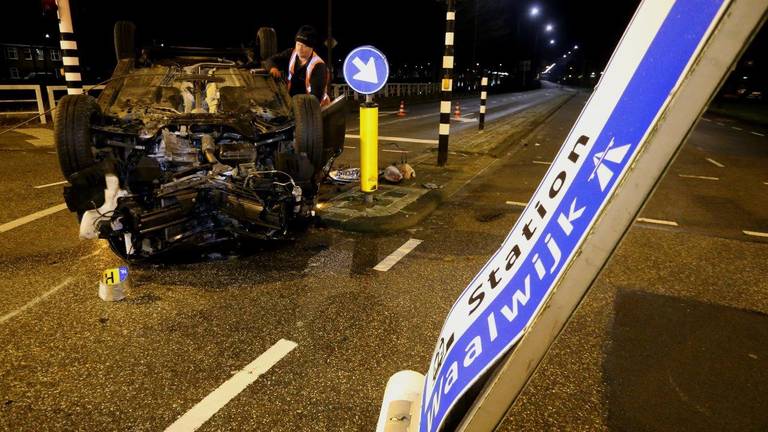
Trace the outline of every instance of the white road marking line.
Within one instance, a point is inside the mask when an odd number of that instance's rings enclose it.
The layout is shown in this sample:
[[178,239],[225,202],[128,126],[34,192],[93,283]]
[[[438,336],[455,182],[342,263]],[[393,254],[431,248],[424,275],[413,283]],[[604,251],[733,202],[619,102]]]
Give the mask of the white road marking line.
[[452,117],[451,119],[452,121],[456,121],[464,123],[475,122],[480,121],[476,118],[469,118],[463,117],[455,118],[457,117]]
[[382,152],[399,153],[410,153],[409,151],[403,150],[397,150],[383,149]]
[[671,226],[680,226],[674,221],[660,220],[656,219],[646,218],[638,218],[637,221],[640,222],[655,224]]
[[506,200],[506,204],[509,205],[522,207],[526,207],[528,203],[526,202],[507,201]]
[[78,258],[78,260],[82,261],[97,255],[101,253],[107,246],[107,242],[100,242],[100,245],[99,245],[97,250],[87,255]]
[[32,187],[35,189],[40,189],[55,186],[59,185],[66,184],[69,182],[67,181],[62,181],[58,182],[47,184],[36,186]]
[[35,298],[26,304],[15,310],[1,317],[0,318],[0,324],[1,324],[33,306],[46,298],[62,288],[72,282],[72,278],[68,278],[61,283],[50,290],[46,292]]
[[716,181],[720,179],[717,177],[702,176],[694,175],[679,174],[679,177],[686,178],[696,179],[711,180]]
[[392,268],[392,267],[422,242],[422,240],[412,238],[379,263],[373,269],[378,271],[385,272]]
[[768,185],[768,182],[763,182],[764,185]]
[[702,118],[703,121],[711,122],[711,120],[706,118]]
[[2,233],[18,227],[63,210],[67,208],[67,204],[62,204],[34,213],[4,224],[0,225],[0,233]]
[[716,122],[717,125],[720,126],[725,126],[725,124],[720,122]]
[[352,146],[344,146],[345,149],[355,149],[358,147]]
[[534,164],[551,165],[552,162],[539,161],[535,160],[533,162]]
[[[433,144],[438,144],[438,140],[422,139],[411,138],[399,137],[383,136],[379,136],[379,141],[383,141],[406,142],[410,143]],[[358,135],[346,134],[345,138],[355,139],[359,139],[361,137]]]
[[763,137],[765,136],[764,134],[752,131],[750,133],[755,135]]
[[707,161],[720,168],[724,168],[726,166],[710,158],[706,158]]
[[192,432],[201,426],[232,399],[294,349],[298,346],[295,342],[281,339],[256,359],[234,375],[164,430],[168,432]]
[[761,232],[757,232],[744,230],[745,231],[742,231],[745,235],[758,237],[767,238],[768,238],[768,233]]
[[732,126],[731,128],[738,131],[742,131],[743,129],[738,127]]

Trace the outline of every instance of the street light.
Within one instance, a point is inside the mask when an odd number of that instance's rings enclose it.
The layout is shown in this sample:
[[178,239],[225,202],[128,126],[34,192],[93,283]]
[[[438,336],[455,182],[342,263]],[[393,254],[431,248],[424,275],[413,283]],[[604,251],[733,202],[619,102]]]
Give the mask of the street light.
[[547,32],[551,32],[553,29],[554,28],[552,24],[547,24],[545,28],[546,33]]
[[533,6],[530,10],[530,16],[534,17],[539,15],[540,10],[537,6]]
[[580,48],[578,47],[580,46],[576,45],[574,46],[574,50],[576,50]]
[[553,39],[552,38],[549,42],[550,45],[554,45],[555,44],[555,40]]

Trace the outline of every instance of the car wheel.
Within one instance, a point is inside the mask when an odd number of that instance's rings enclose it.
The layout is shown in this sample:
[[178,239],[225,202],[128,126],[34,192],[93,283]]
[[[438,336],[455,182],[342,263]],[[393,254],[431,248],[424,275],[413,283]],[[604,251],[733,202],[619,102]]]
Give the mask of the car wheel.
[[257,37],[259,45],[259,49],[260,59],[263,61],[273,56],[277,51],[277,38],[275,30],[270,27],[260,27],[257,33]]
[[305,153],[307,157],[312,164],[316,173],[323,168],[323,125],[320,104],[316,97],[306,94],[302,94],[293,96],[293,107],[295,119],[295,149],[297,153]]
[[67,95],[61,99],[56,107],[54,134],[55,142],[61,170],[65,178],[69,178],[74,173],[95,164],[91,143],[91,125],[100,112],[100,108],[93,97],[83,94],[78,95]]
[[127,21],[117,21],[114,26],[114,43],[116,56],[118,61],[125,59],[130,59],[135,58],[136,53],[135,48],[135,33],[136,27],[133,22]]

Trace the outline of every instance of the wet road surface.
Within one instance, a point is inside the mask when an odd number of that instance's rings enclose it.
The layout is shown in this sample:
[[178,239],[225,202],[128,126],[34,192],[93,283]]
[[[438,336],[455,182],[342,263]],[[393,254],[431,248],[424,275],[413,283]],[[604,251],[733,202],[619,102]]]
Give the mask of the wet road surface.
[[[164,430],[283,339],[297,345],[211,416],[198,430],[372,431],[388,376],[401,369],[426,370],[440,326],[451,304],[504,238],[523,208],[506,202],[526,202],[585,102],[582,96],[573,99],[525,141],[527,145],[501,160],[454,195],[422,224],[403,232],[385,235],[353,234],[316,226],[288,241],[255,245],[249,253],[238,256],[185,257],[175,264],[132,266],[129,297],[120,303],[101,302],[96,293],[101,270],[121,264],[102,243],[78,241],[74,216],[63,210],[0,233],[0,428],[6,430]],[[634,348],[640,363],[651,364],[642,348],[652,335],[702,328],[702,332],[733,331],[733,346],[707,356],[710,361],[669,363],[664,387],[652,378],[634,386],[638,400],[653,401],[649,394],[678,399],[680,414],[668,421],[675,425],[690,417],[743,415],[744,410],[726,409],[748,399],[753,423],[730,423],[736,425],[767,425],[755,413],[768,412],[768,401],[759,388],[727,386],[751,372],[767,370],[765,315],[750,318],[758,330],[748,335],[739,324],[740,310],[768,313],[768,239],[758,234],[768,232],[768,171],[768,138],[734,129],[748,127],[716,118],[701,122],[641,216],[648,221],[636,224],[500,428],[504,430],[585,430],[630,429],[637,421],[631,409],[652,413],[654,408],[617,397],[616,383],[638,383],[638,371],[614,353]],[[61,185],[34,190],[33,186],[61,181],[52,149],[43,147],[21,151],[0,151],[0,224],[61,204]],[[701,335],[680,340],[657,337],[659,351],[678,353],[678,360],[699,349],[708,338]],[[723,399],[719,406],[692,398],[691,377],[714,376],[713,369],[724,379],[708,381]],[[372,269],[412,238],[422,241],[386,271]],[[380,133],[428,137],[430,132],[401,122],[382,126]],[[691,319],[662,319],[681,310],[693,310]],[[705,316],[724,326],[696,326]],[[636,323],[642,310],[655,325]],[[702,421],[703,430],[723,423]],[[745,398],[730,397],[731,392],[747,392]],[[432,107],[414,107],[431,116]]]

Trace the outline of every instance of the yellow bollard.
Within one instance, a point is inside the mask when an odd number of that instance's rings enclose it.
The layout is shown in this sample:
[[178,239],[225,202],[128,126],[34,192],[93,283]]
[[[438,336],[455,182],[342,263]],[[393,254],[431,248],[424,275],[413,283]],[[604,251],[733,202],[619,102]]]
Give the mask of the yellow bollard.
[[372,193],[378,189],[378,105],[372,102],[368,101],[360,105],[360,181],[361,191],[366,194],[366,202],[372,203]]

